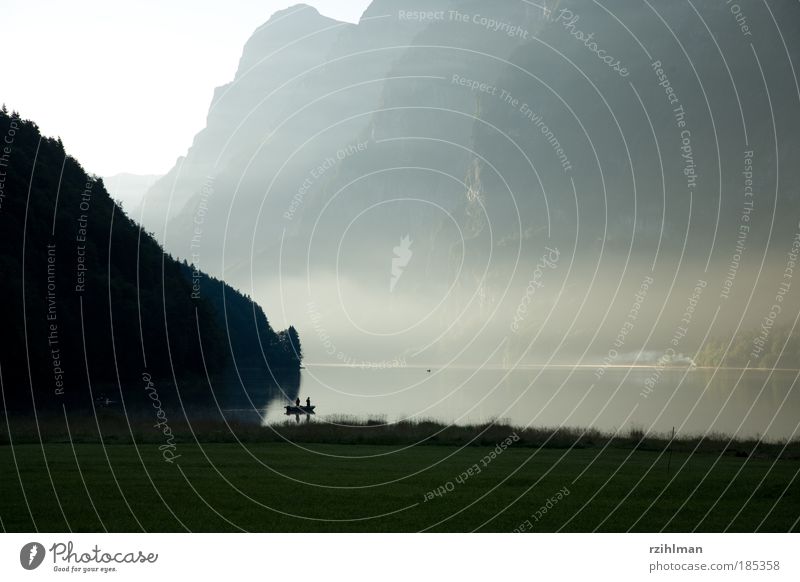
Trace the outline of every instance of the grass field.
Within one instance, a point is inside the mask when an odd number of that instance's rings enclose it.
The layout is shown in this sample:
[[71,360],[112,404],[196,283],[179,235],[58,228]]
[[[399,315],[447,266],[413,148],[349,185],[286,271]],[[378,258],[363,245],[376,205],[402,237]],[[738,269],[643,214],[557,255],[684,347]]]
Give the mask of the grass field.
[[[337,445],[263,443],[237,444],[178,444],[174,463],[165,462],[157,445],[65,444],[0,446],[0,521],[4,531],[265,531],[269,532],[342,531],[512,531],[519,528],[535,531],[779,531],[800,531],[800,461],[793,459],[746,458],[732,455],[673,453],[669,474],[666,453],[613,448],[547,449],[513,446],[491,458],[493,447]],[[481,472],[468,472],[476,464]]]

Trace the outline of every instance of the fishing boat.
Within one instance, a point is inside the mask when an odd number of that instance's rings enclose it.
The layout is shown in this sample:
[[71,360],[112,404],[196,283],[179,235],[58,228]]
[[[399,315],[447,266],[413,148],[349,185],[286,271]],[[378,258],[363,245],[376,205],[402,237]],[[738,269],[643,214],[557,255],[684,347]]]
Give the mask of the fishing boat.
[[315,414],[315,406],[299,406],[289,405],[285,407],[286,411],[285,415],[298,415],[302,414],[311,415]]

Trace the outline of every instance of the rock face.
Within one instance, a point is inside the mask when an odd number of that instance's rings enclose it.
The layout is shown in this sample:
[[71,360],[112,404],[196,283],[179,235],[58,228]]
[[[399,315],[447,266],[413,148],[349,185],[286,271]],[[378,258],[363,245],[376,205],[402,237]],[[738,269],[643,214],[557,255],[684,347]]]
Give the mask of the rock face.
[[[747,301],[764,254],[764,273],[782,269],[782,255],[796,231],[797,195],[789,185],[797,181],[798,90],[791,65],[798,58],[797,32],[784,24],[798,19],[800,9],[785,2],[768,9],[753,0],[738,3],[749,27],[775,32],[752,37],[724,2],[693,9],[667,1],[633,6],[621,0],[589,5],[572,0],[531,3],[518,0],[375,0],[357,25],[336,22],[301,4],[276,14],[248,41],[233,82],[216,90],[207,121],[186,156],[146,194],[143,222],[171,251],[270,299],[307,312],[300,331],[311,336],[310,354],[347,358],[341,347],[368,330],[387,344],[425,347],[440,332],[460,346],[475,335],[502,340],[522,301],[533,304],[520,325],[523,336],[566,342],[573,354],[595,349],[598,333],[616,333],[643,278],[656,273],[662,280],[649,299],[665,307],[647,314],[637,333],[665,346],[685,305],[681,289],[690,290],[702,276],[720,297],[747,211],[747,253],[725,307],[734,310],[757,304]],[[528,286],[541,258],[559,250],[559,268],[545,268],[546,282],[529,298]],[[333,327],[344,329],[335,350],[321,347]],[[745,186],[758,192],[752,212],[745,209]],[[404,320],[419,326],[406,336]],[[751,170],[755,187],[744,183]]]

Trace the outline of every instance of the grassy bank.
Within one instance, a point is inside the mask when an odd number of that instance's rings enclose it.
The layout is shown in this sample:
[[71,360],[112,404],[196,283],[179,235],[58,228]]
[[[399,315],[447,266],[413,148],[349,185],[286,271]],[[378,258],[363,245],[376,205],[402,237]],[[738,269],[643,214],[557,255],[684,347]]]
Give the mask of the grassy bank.
[[287,531],[511,531],[522,528],[537,531],[756,531],[797,531],[800,512],[799,461],[739,458],[727,455],[674,453],[667,470],[668,456],[654,451],[592,448],[560,450],[513,446],[498,453],[494,447],[331,445],[182,443],[177,446],[175,462],[165,462],[156,444],[132,445],[61,444],[0,446],[0,522],[5,531]]
[[[768,459],[800,459],[800,439],[784,442],[732,438],[722,434],[670,436],[633,429],[618,434],[591,429],[563,427],[554,429],[545,427],[519,428],[500,421],[474,425],[447,425],[434,421],[419,420],[388,424],[380,418],[366,419],[343,417],[324,417],[298,423],[292,420],[264,427],[252,424],[214,419],[210,415],[190,423],[173,418],[167,423],[174,442],[179,444],[212,443],[318,443],[347,445],[420,446],[493,446],[513,433],[519,437],[514,447],[565,449],[615,449],[660,452],[670,449],[674,452],[717,454]],[[129,417],[102,410],[96,418],[88,415],[70,418],[68,426],[63,415],[39,415],[38,423],[29,417],[21,417],[0,421],[0,445],[49,443],[114,444],[162,444],[166,441],[162,430],[155,428],[152,413],[147,417]]]

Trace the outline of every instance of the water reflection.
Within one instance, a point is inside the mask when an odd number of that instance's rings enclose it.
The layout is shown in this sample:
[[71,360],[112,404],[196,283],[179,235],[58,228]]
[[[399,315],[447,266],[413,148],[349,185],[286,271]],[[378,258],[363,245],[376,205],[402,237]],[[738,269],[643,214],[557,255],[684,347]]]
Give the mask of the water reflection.
[[301,371],[289,371],[275,372],[253,369],[246,369],[226,378],[221,384],[221,392],[225,394],[225,404],[223,408],[226,418],[242,422],[262,424],[266,422],[267,412],[277,406],[284,410],[286,405],[293,404],[300,394],[301,378]]
[[389,422],[405,419],[433,419],[441,422],[463,424],[505,419],[516,425],[590,427],[606,431],[627,430],[633,427],[665,433],[675,426],[680,434],[722,433],[742,437],[760,436],[777,439],[796,437],[800,415],[800,393],[795,387],[796,372],[789,371],[678,369],[665,369],[651,391],[644,390],[653,370],[646,367],[608,369],[600,379],[594,375],[595,368],[565,367],[529,368],[511,370],[494,368],[450,368],[428,373],[426,367],[382,370],[338,366],[309,366],[301,373],[272,384],[267,390],[262,383],[251,384],[253,406],[241,406],[227,412],[260,424],[279,424],[291,419],[297,422],[310,421],[310,416],[286,417],[286,407],[298,397],[312,397],[320,421],[329,423],[345,417],[384,418]]

